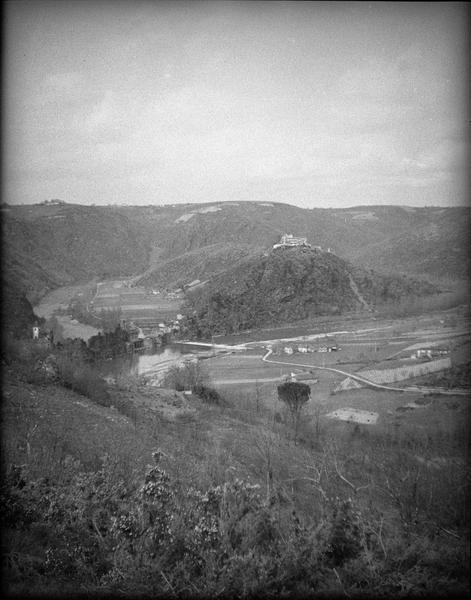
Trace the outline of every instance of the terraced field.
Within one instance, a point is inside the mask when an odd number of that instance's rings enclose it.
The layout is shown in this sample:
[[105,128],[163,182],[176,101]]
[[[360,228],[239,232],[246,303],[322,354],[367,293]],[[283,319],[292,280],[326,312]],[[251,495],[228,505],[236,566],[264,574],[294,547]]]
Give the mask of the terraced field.
[[182,300],[170,298],[163,294],[155,295],[151,293],[143,287],[128,287],[126,280],[114,280],[116,281],[102,282],[97,284],[97,290],[93,301],[93,309],[96,311],[120,308],[124,318],[131,320],[138,324],[175,318],[181,308]]

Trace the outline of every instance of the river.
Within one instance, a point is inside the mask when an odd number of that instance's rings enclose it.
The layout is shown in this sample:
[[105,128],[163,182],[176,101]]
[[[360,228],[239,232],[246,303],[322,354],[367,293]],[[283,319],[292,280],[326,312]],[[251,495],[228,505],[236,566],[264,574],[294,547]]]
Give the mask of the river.
[[103,377],[112,379],[116,381],[122,378],[130,377],[144,376],[152,382],[158,382],[169,368],[173,366],[179,366],[190,360],[198,358],[199,353],[195,352],[186,352],[174,346],[170,345],[155,350],[150,353],[139,352],[97,362],[96,367],[98,371]]
[[[151,351],[124,355],[113,359],[98,361],[95,365],[98,372],[102,376],[116,381],[121,378],[143,376],[154,382],[158,382],[171,366],[180,365],[187,361],[207,355],[207,348],[203,348],[170,345]],[[48,293],[34,308],[36,314],[47,319],[51,318],[58,309],[66,309],[72,298],[96,286],[96,280],[88,282],[59,288]],[[98,334],[100,330],[94,327],[80,323],[67,315],[55,315],[64,338],[80,338],[87,342],[90,337]]]

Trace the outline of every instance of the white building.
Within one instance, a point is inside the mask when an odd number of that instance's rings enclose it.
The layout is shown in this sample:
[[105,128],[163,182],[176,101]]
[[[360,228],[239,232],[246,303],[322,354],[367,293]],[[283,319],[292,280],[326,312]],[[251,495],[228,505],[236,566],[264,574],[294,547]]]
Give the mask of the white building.
[[279,243],[273,245],[273,249],[284,247],[289,247],[300,246],[311,247],[311,245],[307,242],[307,238],[299,237],[295,237],[291,234],[283,234]]

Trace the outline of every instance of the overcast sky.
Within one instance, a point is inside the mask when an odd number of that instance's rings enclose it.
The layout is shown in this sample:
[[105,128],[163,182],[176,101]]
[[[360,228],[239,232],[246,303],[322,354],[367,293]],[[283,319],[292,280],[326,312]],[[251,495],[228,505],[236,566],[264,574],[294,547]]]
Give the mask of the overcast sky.
[[279,201],[306,207],[340,207],[361,204],[466,205],[469,186],[466,177],[470,121],[467,93],[469,72],[466,3],[245,2],[17,1],[4,2],[3,201],[10,203],[35,203],[52,197],[87,204],[154,204],[248,200]]

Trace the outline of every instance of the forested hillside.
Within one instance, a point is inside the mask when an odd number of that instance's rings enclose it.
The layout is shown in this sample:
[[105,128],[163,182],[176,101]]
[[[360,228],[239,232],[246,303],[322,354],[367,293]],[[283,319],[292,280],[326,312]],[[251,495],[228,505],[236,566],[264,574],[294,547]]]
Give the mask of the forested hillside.
[[[469,275],[469,208],[418,208],[394,206],[353,207],[348,209],[304,209],[287,204],[247,202],[218,203],[157,206],[87,206],[63,204],[2,207],[5,279],[15,282],[34,301],[53,287],[94,278],[146,275],[142,280],[145,285],[174,286],[196,279],[205,280],[239,264],[241,260],[271,249],[283,233],[305,236],[312,245],[332,249],[333,253],[360,267],[366,267],[385,274],[406,274],[432,280],[465,280]],[[150,266],[149,259],[153,248],[159,248],[159,259]]]
[[384,276],[358,268],[331,253],[317,251],[313,249],[299,247],[277,249],[258,258],[247,259],[235,267],[212,279],[210,283],[189,295],[186,309],[189,319],[191,333],[198,337],[208,337],[214,334],[236,332],[252,328],[291,322],[319,315],[338,314],[368,306],[372,309],[378,304],[397,301],[404,297],[423,296],[438,291],[432,285],[402,276]]
[[15,210],[3,211],[4,267],[4,278],[28,293],[34,301],[49,289],[94,277],[104,278],[120,275],[131,275],[145,268],[148,258],[148,247],[129,220],[111,209],[85,206],[60,206],[20,207]]

